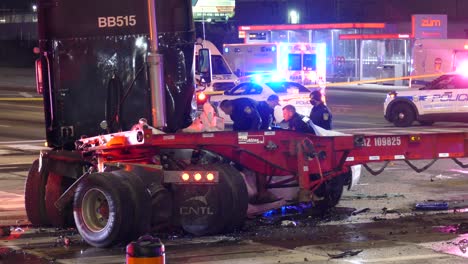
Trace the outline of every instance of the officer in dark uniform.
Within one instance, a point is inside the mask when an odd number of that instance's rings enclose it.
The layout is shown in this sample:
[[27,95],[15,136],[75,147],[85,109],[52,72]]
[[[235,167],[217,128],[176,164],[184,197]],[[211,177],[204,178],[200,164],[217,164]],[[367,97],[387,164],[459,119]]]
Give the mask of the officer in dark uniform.
[[315,90],[317,91],[313,91],[310,95],[310,102],[313,106],[309,117],[315,125],[316,125],[328,130],[331,130],[332,115],[330,111],[327,106],[326,106],[322,100],[322,96],[320,92],[321,91]]
[[279,105],[279,98],[277,95],[273,94],[268,97],[266,101],[262,101],[258,103],[257,108],[262,120],[262,123],[260,127],[263,130],[271,128],[276,122],[274,115],[274,108]]
[[297,113],[295,107],[291,105],[286,105],[283,109],[283,118],[284,118],[283,122],[286,122],[289,130],[292,130],[305,133],[310,133],[315,134],[315,132],[313,128],[309,124],[310,119]]
[[251,99],[247,98],[240,98],[232,100],[223,100],[220,105],[221,110],[231,117],[233,124],[233,131],[246,131],[259,130],[261,123],[261,118],[257,109],[257,102]]

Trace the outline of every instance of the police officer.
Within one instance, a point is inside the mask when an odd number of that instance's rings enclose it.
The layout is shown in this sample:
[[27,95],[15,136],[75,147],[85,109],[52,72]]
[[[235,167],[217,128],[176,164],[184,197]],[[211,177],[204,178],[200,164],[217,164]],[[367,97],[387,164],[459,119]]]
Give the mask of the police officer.
[[283,109],[283,118],[284,118],[283,122],[286,122],[289,130],[292,130],[305,133],[311,133],[315,134],[314,130],[309,124],[310,119],[297,113],[295,107],[291,105],[286,105]]
[[274,115],[274,112],[275,106],[279,106],[279,98],[277,95],[273,94],[268,97],[266,101],[262,101],[258,103],[257,108],[258,111],[262,120],[262,123],[260,127],[262,130],[271,128],[276,122]]
[[240,131],[259,130],[261,123],[261,118],[258,112],[257,107],[257,102],[251,99],[247,98],[240,98],[232,100],[224,100],[220,103],[220,107],[223,112],[230,116],[233,122],[233,131]]
[[332,115],[330,111],[327,106],[326,106],[322,100],[320,91],[316,90],[317,91],[313,91],[310,95],[310,102],[313,106],[312,110],[311,110],[309,118],[311,119],[314,124],[328,130],[331,130]]

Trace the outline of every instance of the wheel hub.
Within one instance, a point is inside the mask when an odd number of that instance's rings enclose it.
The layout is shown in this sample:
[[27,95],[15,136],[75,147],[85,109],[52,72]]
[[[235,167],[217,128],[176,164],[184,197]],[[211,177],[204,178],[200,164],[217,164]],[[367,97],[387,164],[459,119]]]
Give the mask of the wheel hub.
[[105,195],[101,190],[95,189],[91,189],[86,192],[83,198],[82,206],[83,218],[84,223],[90,230],[94,232],[98,232],[105,228],[108,222],[109,218],[109,207],[108,202]]

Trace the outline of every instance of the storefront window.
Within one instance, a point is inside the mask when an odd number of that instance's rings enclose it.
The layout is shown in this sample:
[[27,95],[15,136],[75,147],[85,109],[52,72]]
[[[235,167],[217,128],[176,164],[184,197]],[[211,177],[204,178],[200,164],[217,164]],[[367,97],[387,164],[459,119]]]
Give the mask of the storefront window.
[[369,79],[392,78],[398,78],[407,75],[407,57],[408,59],[407,50],[408,40],[396,39],[390,39],[388,40],[368,40],[362,41],[361,52],[361,78],[364,80]]
[[291,43],[302,42],[310,42],[309,35],[309,30],[296,30],[292,31],[288,31],[289,37],[289,41],[287,41]]
[[288,42],[288,31],[282,31],[280,30],[276,31],[276,30],[271,32],[271,42]]

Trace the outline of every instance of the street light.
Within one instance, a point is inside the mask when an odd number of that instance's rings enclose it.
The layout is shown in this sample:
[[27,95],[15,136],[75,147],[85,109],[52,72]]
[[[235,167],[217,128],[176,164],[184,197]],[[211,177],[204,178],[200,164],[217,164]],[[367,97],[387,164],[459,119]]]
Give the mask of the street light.
[[37,10],[37,5],[35,4],[33,4],[32,7],[33,12],[36,12]]
[[289,13],[289,19],[291,24],[298,24],[300,19],[299,13],[297,11],[293,10],[292,9]]

